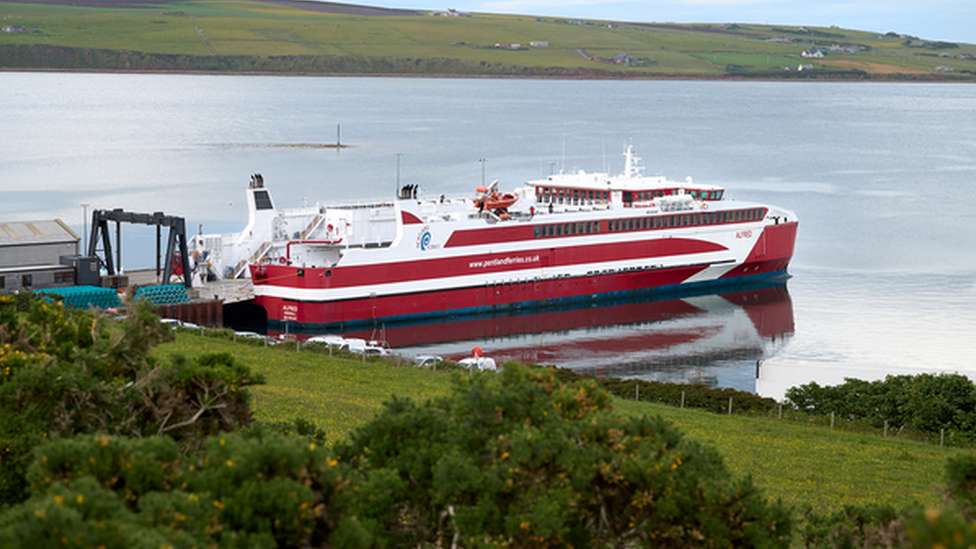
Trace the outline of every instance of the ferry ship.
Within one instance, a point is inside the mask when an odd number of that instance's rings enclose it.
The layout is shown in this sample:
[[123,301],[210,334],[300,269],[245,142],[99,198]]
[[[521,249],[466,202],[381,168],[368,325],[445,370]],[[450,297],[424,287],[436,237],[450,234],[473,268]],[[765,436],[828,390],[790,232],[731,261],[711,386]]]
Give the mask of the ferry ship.
[[269,327],[330,331],[482,312],[508,312],[576,301],[684,291],[713,286],[716,290],[755,281],[785,278],[793,252],[798,222],[794,212],[765,204],[728,200],[722,187],[644,175],[640,160],[629,146],[624,153],[625,167],[621,174],[575,172],[555,174],[529,182],[509,193],[498,192],[497,181],[466,198],[425,197],[415,185],[404,186],[391,202],[339,206],[319,205],[292,210],[277,210],[260,176],[253,177],[248,190],[249,224],[242,233],[190,241],[210,276],[238,277],[249,268],[256,303],[266,309]]

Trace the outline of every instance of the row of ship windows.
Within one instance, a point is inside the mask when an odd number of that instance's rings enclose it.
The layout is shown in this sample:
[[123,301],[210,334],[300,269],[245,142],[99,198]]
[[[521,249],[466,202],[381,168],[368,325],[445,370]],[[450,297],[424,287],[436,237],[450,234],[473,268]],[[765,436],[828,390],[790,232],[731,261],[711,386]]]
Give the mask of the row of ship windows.
[[765,214],[762,208],[753,209],[706,213],[681,214],[660,216],[649,216],[616,220],[568,223],[562,223],[538,225],[534,227],[534,234],[536,238],[546,237],[569,236],[581,234],[596,234],[604,230],[614,232],[708,225],[761,220]]
[[542,203],[567,204],[578,205],[582,203],[588,203],[592,204],[595,201],[601,201],[605,202],[609,200],[609,191],[576,190],[541,187],[536,187],[537,196],[537,200]]
[[[536,187],[537,201],[544,203],[565,204],[578,205],[582,203],[592,203],[597,200],[605,202],[609,200],[609,191],[601,191],[552,188],[546,187]],[[635,192],[629,191],[623,192],[623,202],[627,204],[637,201],[646,201],[665,196],[679,195],[679,190],[675,188],[650,191],[641,191]],[[722,200],[723,190],[687,190],[684,192],[696,199],[705,200]]]

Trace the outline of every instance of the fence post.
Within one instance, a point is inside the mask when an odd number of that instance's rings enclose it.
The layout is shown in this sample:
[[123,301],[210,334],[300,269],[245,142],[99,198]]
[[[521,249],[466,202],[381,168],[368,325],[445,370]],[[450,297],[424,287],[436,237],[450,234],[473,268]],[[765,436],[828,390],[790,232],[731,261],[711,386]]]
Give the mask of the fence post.
[[297,338],[296,341],[296,353],[300,352],[301,344],[300,346],[300,342]]
[[779,403],[779,419],[782,419],[782,415],[783,407],[782,403]]
[[683,409],[685,405],[685,391],[682,391],[681,396],[681,403],[680,408],[682,408]]
[[940,431],[940,447],[944,446],[944,429],[943,427]]
[[885,420],[884,425],[884,432],[883,436],[886,438],[887,437],[888,427],[888,420]]
[[731,415],[732,413],[732,411],[733,397],[729,397],[728,414]]
[[639,382],[635,384],[635,400],[638,401],[640,400],[639,393]]

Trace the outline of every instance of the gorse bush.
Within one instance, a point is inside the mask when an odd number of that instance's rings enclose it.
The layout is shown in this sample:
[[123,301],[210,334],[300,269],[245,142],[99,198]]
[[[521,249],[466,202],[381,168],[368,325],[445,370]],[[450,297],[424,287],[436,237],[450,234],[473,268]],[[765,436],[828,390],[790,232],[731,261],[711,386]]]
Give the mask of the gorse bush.
[[131,307],[128,317],[120,321],[94,312],[65,309],[55,302],[25,294],[0,297],[0,494],[0,502],[18,502],[27,496],[24,476],[32,448],[47,439],[87,433],[139,437],[167,434],[185,451],[199,446],[208,435],[231,430],[252,423],[247,387],[263,381],[238,364],[228,355],[207,355],[191,362],[178,357],[169,363],[154,360],[148,353],[155,343],[172,336],[152,312],[151,304],[143,302]]
[[767,503],[748,480],[732,480],[717,453],[681,437],[675,429],[659,419],[638,418],[626,420],[610,413],[609,395],[592,381],[562,384],[551,370],[540,371],[508,362],[501,373],[460,375],[455,396],[420,405],[397,398],[373,421],[335,450],[366,476],[376,470],[393,471],[399,483],[390,483],[395,506],[383,516],[384,531],[403,546],[436,545],[543,547],[547,546],[598,547],[650,545],[658,547],[724,546],[751,547],[786,547],[791,536],[791,518],[782,505]]
[[767,502],[748,480],[732,480],[717,453],[687,440],[660,419],[621,419],[609,413],[608,394],[593,384],[562,384],[545,372],[508,363],[500,376],[480,373],[459,377],[454,395],[421,405],[395,398],[380,415],[331,452],[307,437],[280,434],[279,428],[256,426],[243,432],[210,436],[202,447],[186,456],[170,437],[127,438],[92,435],[52,441],[37,447],[28,475],[32,497],[0,515],[0,546],[157,547],[161,546],[282,547],[412,547],[428,545],[476,547],[612,547],[648,545],[659,547],[787,547],[792,523],[787,509]]
[[87,436],[50,442],[36,449],[37,458],[29,472],[33,495],[27,501],[0,515],[0,546],[7,547],[181,547],[304,547],[329,545],[332,533],[338,536],[336,546],[368,546],[373,536],[340,510],[355,511],[358,499],[369,494],[370,485],[358,479],[356,471],[330,457],[324,449],[299,437],[290,437],[259,428],[248,433],[209,437],[205,448],[185,458],[176,443],[168,437],[151,437],[139,440],[117,437]]

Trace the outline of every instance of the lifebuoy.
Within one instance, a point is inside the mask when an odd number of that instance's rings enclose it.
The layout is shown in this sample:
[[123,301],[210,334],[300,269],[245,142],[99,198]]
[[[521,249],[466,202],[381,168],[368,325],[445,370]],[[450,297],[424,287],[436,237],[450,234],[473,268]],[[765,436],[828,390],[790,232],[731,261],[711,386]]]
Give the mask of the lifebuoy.
[[472,350],[472,356],[478,358],[482,357],[483,353],[481,348],[476,346]]
[[279,263],[283,265],[284,265],[287,263],[287,259],[283,256],[279,257]]
[[705,210],[708,209],[708,204],[706,203],[702,203],[701,205],[701,209]]

